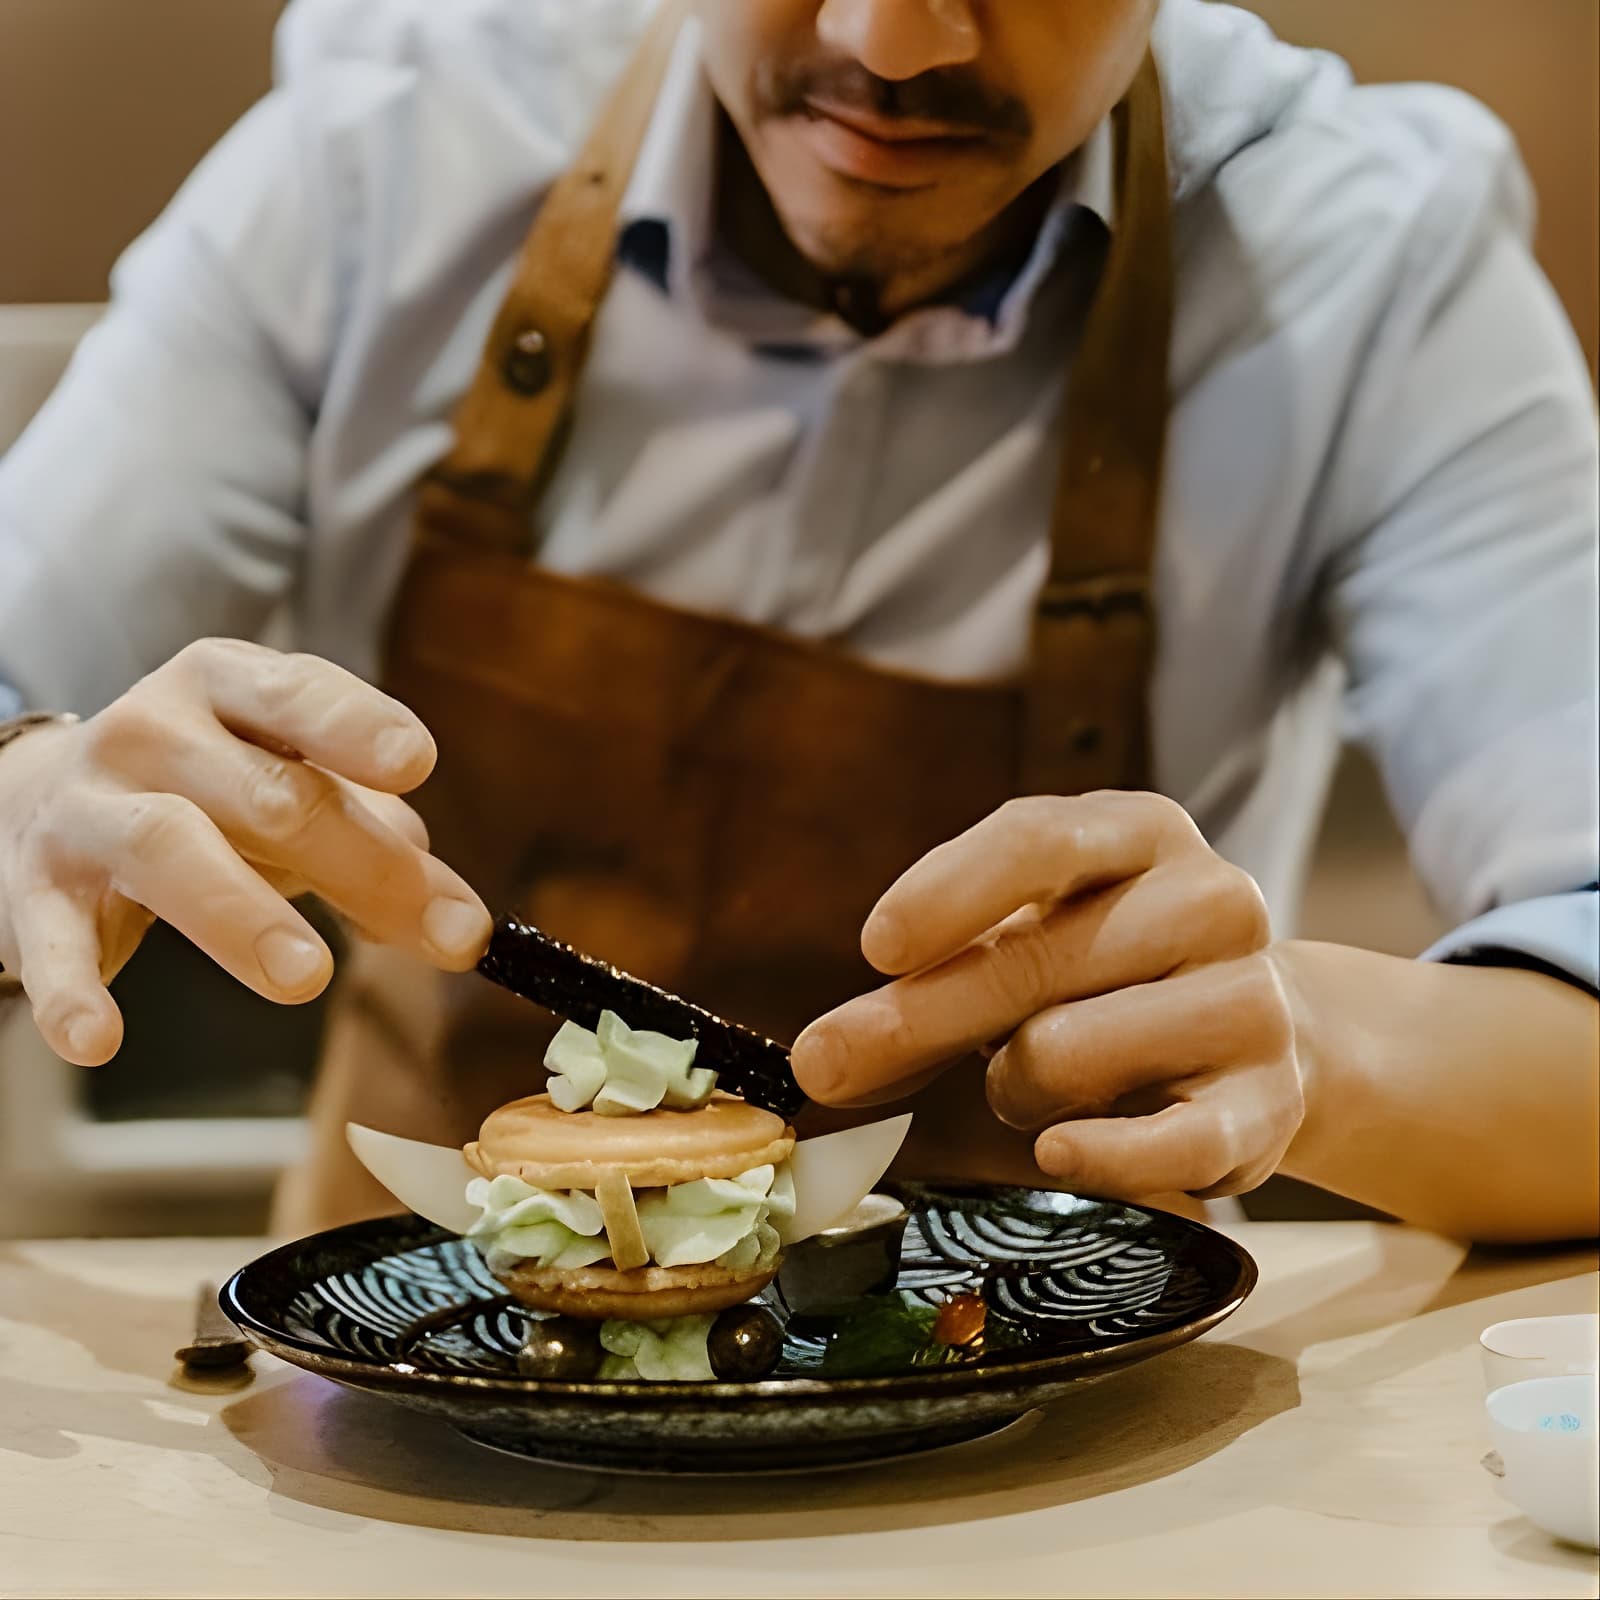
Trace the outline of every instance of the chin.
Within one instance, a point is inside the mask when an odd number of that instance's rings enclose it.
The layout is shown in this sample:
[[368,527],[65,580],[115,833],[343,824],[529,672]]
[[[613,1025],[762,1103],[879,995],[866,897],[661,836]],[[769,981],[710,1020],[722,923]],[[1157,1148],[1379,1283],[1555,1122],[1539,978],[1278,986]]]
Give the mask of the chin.
[[780,210],[786,230],[795,246],[818,271],[831,278],[855,278],[881,282],[901,274],[915,273],[935,265],[965,241],[936,238],[920,230],[886,228],[885,203],[877,202],[856,212],[856,208],[839,208],[789,215]]
[[882,278],[917,269],[939,259],[982,227],[981,222],[949,239],[950,219],[970,212],[957,196],[941,188],[910,190],[881,187],[839,176],[799,152],[775,152],[773,160],[759,164],[763,181],[791,243],[819,271],[831,277]]
[[860,279],[881,283],[898,278],[917,278],[961,258],[988,223],[982,219],[952,232],[951,218],[972,214],[957,201],[920,195],[897,203],[893,198],[877,198],[863,205],[857,196],[850,205],[779,210],[787,234],[795,246],[820,273],[834,279]]

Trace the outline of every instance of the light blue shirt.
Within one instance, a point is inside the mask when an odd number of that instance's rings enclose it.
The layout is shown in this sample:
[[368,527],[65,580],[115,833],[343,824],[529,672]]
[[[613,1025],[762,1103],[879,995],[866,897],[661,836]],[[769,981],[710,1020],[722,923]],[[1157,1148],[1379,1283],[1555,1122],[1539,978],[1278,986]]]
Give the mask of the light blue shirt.
[[[1156,774],[1224,854],[1254,873],[1288,931],[1336,730],[1317,714],[1329,654],[1344,663],[1346,720],[1376,753],[1421,877],[1462,927],[1430,955],[1509,949],[1597,982],[1596,877],[1596,432],[1592,396],[1574,338],[1529,252],[1530,195],[1506,131],[1464,95],[1422,86],[1356,89],[1337,60],[1281,45],[1247,15],[1198,0],[1165,0],[1156,37],[1168,100],[1179,270],[1172,429],[1156,596],[1163,631],[1152,691]],[[572,154],[636,31],[642,0],[296,0],[280,32],[278,86],[221,144],[116,271],[114,305],[29,433],[0,464],[0,671],[28,704],[94,711],[195,636],[254,633],[287,600],[301,646],[370,674],[405,547],[413,483],[438,458],[538,199]],[[543,560],[560,571],[612,576],[662,600],[823,638],[884,667],[960,681],[1002,681],[1020,668],[1045,559],[1063,376],[1115,217],[1106,127],[1065,167],[1056,205],[1021,273],[972,300],[917,311],[874,340],[772,295],[719,252],[711,221],[715,114],[692,29],[680,48],[625,207],[625,262],[597,330],[572,443],[546,501]]]

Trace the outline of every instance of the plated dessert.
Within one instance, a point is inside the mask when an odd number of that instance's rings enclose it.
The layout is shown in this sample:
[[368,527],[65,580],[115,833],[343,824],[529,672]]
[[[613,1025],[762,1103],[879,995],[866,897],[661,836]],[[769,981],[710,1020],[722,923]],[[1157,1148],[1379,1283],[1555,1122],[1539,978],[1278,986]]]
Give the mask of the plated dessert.
[[696,1042],[632,1027],[606,1011],[594,1031],[565,1022],[547,1050],[548,1089],[495,1110],[463,1151],[452,1151],[350,1126],[351,1146],[376,1177],[413,1211],[468,1238],[513,1299],[541,1316],[530,1336],[526,1368],[532,1375],[683,1381],[754,1375],[762,1353],[780,1346],[779,1330],[746,1305],[773,1281],[786,1247],[832,1226],[858,1205],[887,1170],[909,1127],[909,1116],[802,1142],[781,1116],[718,1090],[716,1072],[695,1064]]
[[[594,1321],[527,1310],[513,1302],[476,1243],[411,1215],[370,1220],[281,1246],[240,1271],[222,1291],[223,1307],[254,1343],[300,1368],[448,1421],[473,1440],[540,1461],[622,1472],[761,1474],[893,1460],[991,1432],[1093,1380],[1184,1344],[1225,1318],[1251,1289],[1256,1269],[1233,1240],[1175,1216],[1048,1191],[899,1184],[892,1198],[909,1216],[889,1282],[857,1274],[869,1256],[856,1207],[839,1244],[832,1229],[790,1250],[774,1288],[714,1315],[708,1357],[716,1382],[611,1382],[618,1370],[671,1372],[675,1358],[648,1322]],[[432,1153],[454,1163],[458,1204],[471,1174],[459,1150]],[[833,1140],[800,1140],[790,1165],[803,1170],[806,1152]],[[1145,1390],[1158,1434],[1163,1385]],[[780,1360],[772,1368],[774,1323],[782,1318]],[[747,1354],[761,1382],[742,1382]],[[808,1186],[801,1171],[796,1187],[801,1205]]]

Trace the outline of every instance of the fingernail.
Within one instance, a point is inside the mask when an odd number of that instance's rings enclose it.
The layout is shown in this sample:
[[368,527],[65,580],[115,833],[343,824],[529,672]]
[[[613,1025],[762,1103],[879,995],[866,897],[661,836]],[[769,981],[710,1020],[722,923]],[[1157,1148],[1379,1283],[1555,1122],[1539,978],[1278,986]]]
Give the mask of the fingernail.
[[397,771],[413,765],[423,757],[427,749],[426,743],[413,726],[400,724],[386,729],[376,736],[374,748],[379,763],[387,769]]
[[319,945],[288,929],[276,928],[267,931],[256,940],[255,949],[258,961],[269,980],[278,988],[292,992],[301,990],[320,975],[326,960],[325,952]]
[[422,921],[424,936],[431,947],[441,956],[451,959],[474,952],[487,941],[491,928],[487,913],[478,905],[450,897],[438,897],[425,908]]
[[1039,1169],[1060,1182],[1070,1182],[1074,1176],[1071,1144],[1053,1135],[1054,1130],[1047,1130],[1036,1138],[1034,1144],[1034,1160]]

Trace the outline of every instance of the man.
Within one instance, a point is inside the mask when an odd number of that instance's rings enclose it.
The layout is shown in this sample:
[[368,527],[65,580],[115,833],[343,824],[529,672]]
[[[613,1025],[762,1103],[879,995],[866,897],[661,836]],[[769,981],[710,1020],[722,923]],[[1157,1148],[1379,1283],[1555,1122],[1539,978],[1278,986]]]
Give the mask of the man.
[[[426,1137],[454,1135],[537,1072],[534,1015],[470,978],[424,986],[393,954],[464,972],[488,936],[487,900],[796,1042],[796,1075],[819,1103],[853,1109],[915,1096],[921,1164],[1124,1196],[1238,1193],[1280,1168],[1431,1227],[1502,1241],[1596,1232],[1595,424],[1582,363],[1526,248],[1526,189],[1502,129],[1445,90],[1353,88],[1338,62],[1281,46],[1244,15],[1197,1],[701,0],[684,30],[669,7],[646,32],[636,4],[299,0],[283,24],[279,88],[228,137],[117,272],[115,307],[0,475],[0,672],[35,716],[0,739],[0,952],[54,1049],[87,1065],[115,1052],[121,1022],[103,985],[159,914],[265,996],[302,1001],[329,982],[329,953],[284,896],[310,886],[367,933],[318,1089],[319,1158],[289,1208],[302,1224],[374,1205],[337,1166],[345,1113]],[[1265,786],[1330,645],[1429,885],[1463,925],[1419,963],[1272,939],[1313,823],[1316,785]],[[288,595],[307,657],[203,636],[247,636]],[[433,767],[424,809],[437,855],[401,801]]]

